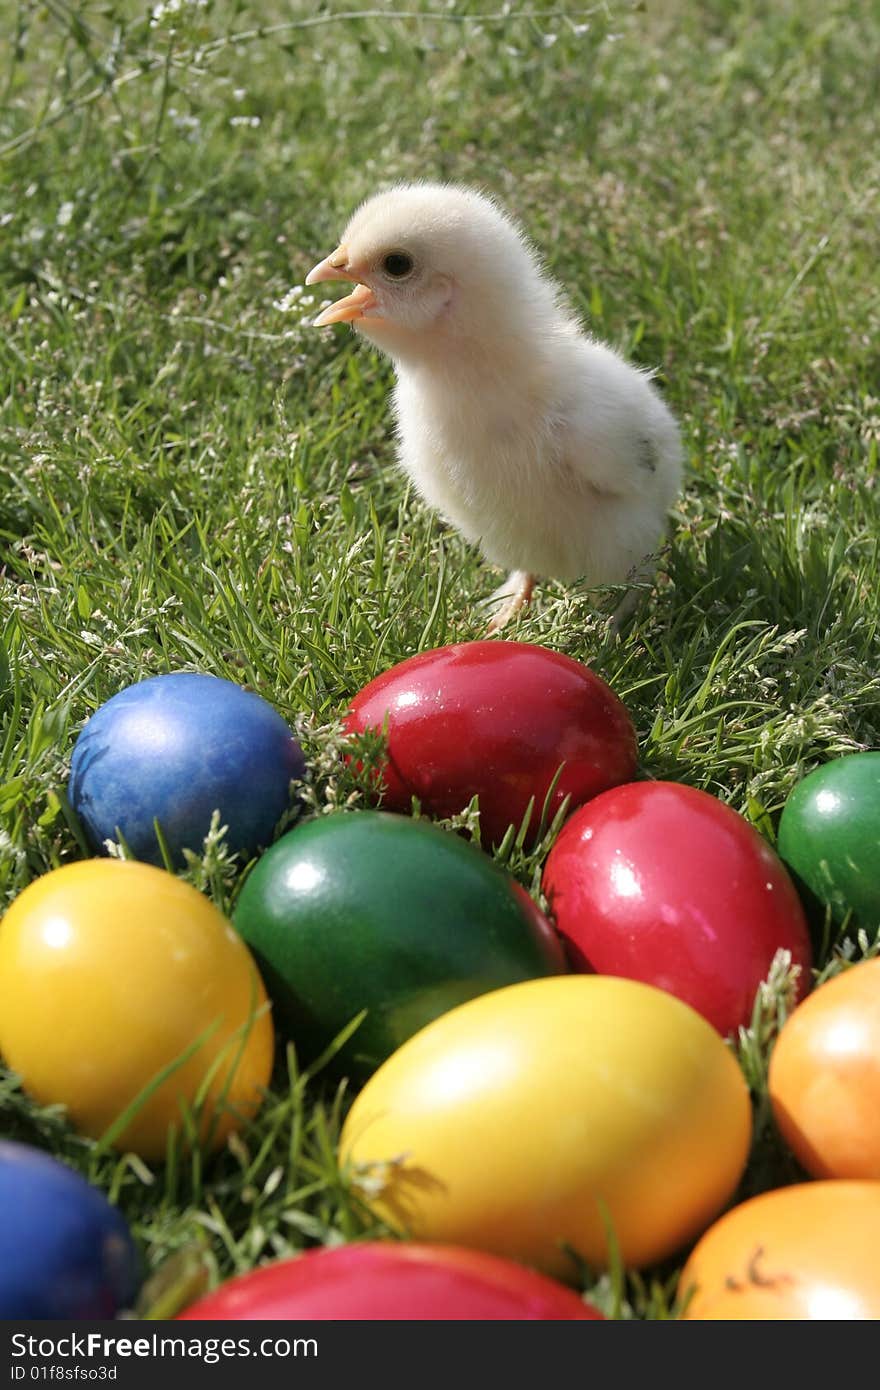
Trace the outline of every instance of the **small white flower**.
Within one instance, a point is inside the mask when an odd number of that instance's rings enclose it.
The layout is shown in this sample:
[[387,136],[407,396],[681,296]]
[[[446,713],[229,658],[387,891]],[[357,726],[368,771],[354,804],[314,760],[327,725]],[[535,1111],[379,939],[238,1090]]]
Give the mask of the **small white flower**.
[[176,108],[170,107],[168,113],[171,120],[176,129],[183,131],[198,131],[201,127],[201,122],[199,117],[185,113],[180,113]]
[[161,2],[155,5],[151,12],[150,21],[152,28],[162,23],[167,16],[175,14],[180,11],[182,4],[182,0],[161,0]]
[[75,208],[73,201],[66,201],[60,207],[57,214],[56,220],[57,226],[66,226],[71,222]]
[[280,299],[273,301],[273,308],[279,312],[286,313],[290,312],[295,308],[299,307],[305,293],[305,286],[294,286],[287,291]]
[[179,14],[186,8],[193,9],[203,9],[207,7],[209,0],[162,0],[151,9],[150,20],[151,27],[155,27],[163,23],[167,17]]

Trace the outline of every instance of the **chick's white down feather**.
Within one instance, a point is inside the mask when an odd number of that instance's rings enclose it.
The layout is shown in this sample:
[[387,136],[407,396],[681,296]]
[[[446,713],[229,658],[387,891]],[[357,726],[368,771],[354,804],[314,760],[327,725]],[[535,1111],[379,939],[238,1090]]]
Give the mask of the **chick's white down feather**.
[[416,184],[397,187],[371,198],[354,213],[337,251],[311,273],[310,280],[346,278],[364,287],[320,317],[319,323],[346,320],[392,359],[397,377],[394,398],[401,463],[421,495],[496,564],[552,579],[614,585],[645,573],[645,561],[661,539],[665,516],[681,487],[681,447],[676,423],[647,374],[625,362],[614,350],[584,334],[519,229],[494,201],[455,185]]

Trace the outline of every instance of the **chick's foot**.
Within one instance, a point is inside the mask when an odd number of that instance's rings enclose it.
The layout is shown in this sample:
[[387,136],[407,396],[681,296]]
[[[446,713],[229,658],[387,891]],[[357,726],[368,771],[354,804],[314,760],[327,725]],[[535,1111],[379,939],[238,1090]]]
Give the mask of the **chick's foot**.
[[485,606],[493,612],[487,628],[487,635],[493,635],[505,627],[531,600],[535,583],[535,576],[523,571],[513,571],[501,586],[488,599]]

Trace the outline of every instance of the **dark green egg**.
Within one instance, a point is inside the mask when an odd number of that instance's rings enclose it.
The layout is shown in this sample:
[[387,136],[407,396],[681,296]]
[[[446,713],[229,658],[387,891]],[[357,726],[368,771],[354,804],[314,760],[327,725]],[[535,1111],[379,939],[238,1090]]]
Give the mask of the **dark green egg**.
[[362,1009],[367,1015],[338,1057],[343,1069],[359,1078],[370,1074],[411,1035],[443,1013],[476,996],[530,978],[560,973],[566,968],[555,932],[522,888],[506,872],[463,839],[425,822],[387,813],[367,811],[319,817],[286,834],[258,861],[240,896],[233,923],[258,959],[280,1029],[291,1036],[306,1059],[322,1051]]
[[849,912],[853,929],[863,928],[871,938],[876,935],[880,921],[880,750],[846,756],[830,762],[812,772],[797,785],[787,801],[779,825],[778,852],[795,877],[814,916],[830,907],[834,922],[840,923]]

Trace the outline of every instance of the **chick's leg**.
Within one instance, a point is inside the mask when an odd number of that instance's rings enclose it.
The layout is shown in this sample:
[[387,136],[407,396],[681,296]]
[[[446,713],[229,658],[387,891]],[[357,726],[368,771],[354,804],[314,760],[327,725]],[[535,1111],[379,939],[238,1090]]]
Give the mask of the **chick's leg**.
[[607,625],[609,636],[620,637],[622,629],[641,604],[655,576],[656,562],[651,556],[633,568],[628,577],[628,581],[632,586],[626,592],[611,616]]
[[493,612],[486,633],[490,635],[498,632],[530,602],[535,583],[535,576],[523,571],[513,571],[508,578],[489,598],[486,606]]
[[607,629],[610,636],[619,637],[624,626],[637,609],[642,596],[642,591],[636,588],[631,588],[626,593],[608,620]]

